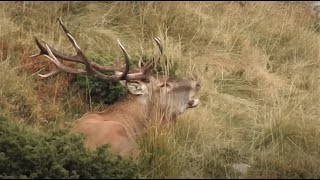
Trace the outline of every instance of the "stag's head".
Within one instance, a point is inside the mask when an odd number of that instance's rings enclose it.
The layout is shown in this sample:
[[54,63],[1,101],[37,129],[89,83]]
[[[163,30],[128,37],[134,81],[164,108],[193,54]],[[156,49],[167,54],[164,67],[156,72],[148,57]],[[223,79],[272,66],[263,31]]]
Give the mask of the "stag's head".
[[[157,107],[165,113],[174,117],[184,112],[188,109],[198,106],[199,100],[195,97],[201,85],[196,81],[192,80],[172,78],[164,75],[152,75],[151,72],[156,62],[160,58],[155,58],[151,61],[147,63],[137,71],[133,72],[130,71],[129,62],[130,61],[129,56],[126,50],[118,39],[118,43],[124,55],[125,64],[126,64],[125,68],[118,68],[102,66],[94,62],[90,62],[73,37],[59,18],[58,20],[68,38],[75,48],[78,54],[72,56],[64,54],[58,51],[46,44],[42,45],[39,40],[35,38],[36,43],[40,49],[40,53],[34,56],[44,55],[56,65],[57,69],[54,70],[46,74],[38,74],[42,77],[49,77],[64,72],[83,75],[90,75],[103,80],[110,81],[120,81],[122,85],[126,87],[130,95],[136,97],[144,106]],[[85,69],[72,68],[64,65],[61,60],[76,62],[85,65]],[[155,42],[156,42],[160,51],[161,55],[163,55],[163,46],[159,38],[155,38]],[[114,72],[114,75],[106,75],[107,72]]]
[[200,86],[199,82],[192,80],[173,78],[163,75],[151,75],[147,81],[139,80],[124,80],[120,81],[122,85],[126,87],[129,93],[137,97],[140,102],[148,106],[156,108],[160,108],[161,112],[165,113],[169,117],[175,117],[180,114],[191,108],[197,107],[200,99],[196,98],[196,94],[199,90]]
[[154,102],[159,102],[161,110],[169,115],[174,117],[184,112],[190,108],[197,107],[200,99],[196,98],[196,94],[200,89],[200,83],[196,81],[192,80],[185,79],[169,78],[164,76],[153,79],[158,84],[153,92],[156,94]]
[[[159,61],[159,57],[153,59],[153,63],[145,65],[143,69],[144,73],[150,75],[146,78],[139,80],[123,80],[119,82],[128,89],[129,93],[135,95],[141,102],[146,104],[152,107],[158,108],[170,118],[173,117],[173,118],[191,108],[197,107],[200,99],[196,98],[196,94],[200,89],[200,83],[196,81],[187,79],[181,79],[164,75],[159,75],[151,74],[150,71],[151,71],[155,61]],[[155,41],[160,51],[161,55],[163,55],[163,46],[159,38],[155,38]],[[123,47],[120,42],[118,42],[126,57],[128,57],[126,51]],[[117,76],[121,76],[123,72],[116,71]]]

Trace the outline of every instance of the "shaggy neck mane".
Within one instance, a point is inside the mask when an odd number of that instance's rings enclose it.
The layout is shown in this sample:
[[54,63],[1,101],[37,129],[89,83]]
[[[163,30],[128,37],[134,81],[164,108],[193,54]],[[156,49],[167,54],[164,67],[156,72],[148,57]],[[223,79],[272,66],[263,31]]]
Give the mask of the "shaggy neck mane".
[[108,114],[109,118],[115,121],[122,123],[130,134],[130,136],[134,137],[138,136],[139,137],[145,130],[147,123],[149,115],[150,117],[151,107],[149,102],[144,103],[137,96],[131,94],[127,94],[127,96],[123,97],[123,98],[107,108],[107,109],[97,113],[102,116]]

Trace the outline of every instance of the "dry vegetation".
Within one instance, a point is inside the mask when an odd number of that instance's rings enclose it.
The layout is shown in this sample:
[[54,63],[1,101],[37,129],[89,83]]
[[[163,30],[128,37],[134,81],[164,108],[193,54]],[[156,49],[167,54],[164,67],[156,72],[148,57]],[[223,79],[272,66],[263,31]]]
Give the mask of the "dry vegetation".
[[[95,53],[108,58],[123,58],[116,43],[119,38],[127,48],[130,55],[139,58],[145,55],[150,55],[157,50],[152,38],[158,36],[164,40],[166,58],[178,64],[177,73],[181,76],[190,76],[202,82],[201,94],[202,106],[191,110],[180,117],[176,126],[166,129],[151,128],[141,143],[142,154],[139,160],[142,177],[154,178],[320,178],[320,101],[319,75],[320,37],[317,20],[312,16],[308,2],[247,2],[243,7],[236,3],[226,2],[46,2],[0,2],[0,9],[0,107],[3,113],[19,121],[40,128],[68,124],[87,111],[104,107],[86,103],[85,99],[77,90],[77,86],[70,84],[72,77],[64,74],[44,80],[37,77],[37,72],[50,64],[46,58],[29,59],[29,56],[38,52],[33,39],[34,35],[66,53],[74,50],[55,20],[60,16],[87,54]],[[231,168],[232,163],[241,163],[250,164],[247,174],[241,174]]]

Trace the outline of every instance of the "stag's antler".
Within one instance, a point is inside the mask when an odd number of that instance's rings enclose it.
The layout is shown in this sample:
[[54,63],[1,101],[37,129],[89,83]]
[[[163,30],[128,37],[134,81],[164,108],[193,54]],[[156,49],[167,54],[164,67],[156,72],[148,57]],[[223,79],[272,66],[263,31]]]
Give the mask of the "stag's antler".
[[[129,58],[128,54],[126,50],[118,39],[118,43],[125,57],[126,66],[124,71],[114,67],[102,66],[94,62],[90,62],[81,49],[73,37],[65,26],[59,18],[58,20],[68,38],[76,50],[77,54],[72,56],[64,54],[56,50],[48,45],[43,46],[35,36],[35,41],[40,50],[39,54],[31,56],[32,57],[43,55],[47,57],[50,60],[56,65],[57,69],[54,70],[48,73],[43,75],[39,73],[39,76],[44,77],[49,77],[55,75],[59,73],[64,72],[75,74],[90,75],[101,79],[110,81],[129,80],[149,80],[149,73],[153,67],[153,62],[150,62],[143,66],[138,73],[129,73],[130,66],[129,65]],[[69,61],[80,63],[85,65],[85,70],[73,68],[66,66],[60,61],[57,58],[64,60]],[[123,72],[119,75],[113,75],[109,76],[103,73],[106,72],[111,72],[118,71]],[[157,42],[157,43],[161,50],[159,43]]]
[[159,37],[156,37],[155,40],[157,44],[160,51],[161,55],[163,55],[163,45]]

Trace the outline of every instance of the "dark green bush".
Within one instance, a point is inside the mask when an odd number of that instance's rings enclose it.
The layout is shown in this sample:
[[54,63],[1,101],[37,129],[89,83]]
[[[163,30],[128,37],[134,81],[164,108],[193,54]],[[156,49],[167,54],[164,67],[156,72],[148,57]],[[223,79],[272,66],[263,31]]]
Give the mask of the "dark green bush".
[[[77,76],[75,80],[74,79],[74,83],[80,87],[80,89],[88,101],[95,103],[112,104],[116,101],[121,97],[126,94],[126,89],[118,82],[113,82],[101,80],[100,79],[89,76]],[[112,58],[106,58],[96,53],[88,53],[88,57],[93,61],[97,63],[102,65],[113,66],[114,64],[114,59]]]
[[101,80],[90,76],[84,77],[86,76],[78,76],[76,79],[76,83],[80,88],[85,95],[86,99],[94,103],[112,104],[118,100],[121,97],[126,94],[126,89],[118,82],[113,82]]
[[68,130],[51,130],[45,133],[22,125],[19,126],[12,122],[9,122],[7,118],[0,116],[0,178],[55,178],[110,178],[137,178],[138,170],[137,166],[131,161],[109,153],[107,146],[102,146],[95,151],[86,150],[83,145],[83,141],[81,135],[71,134],[66,131]]

